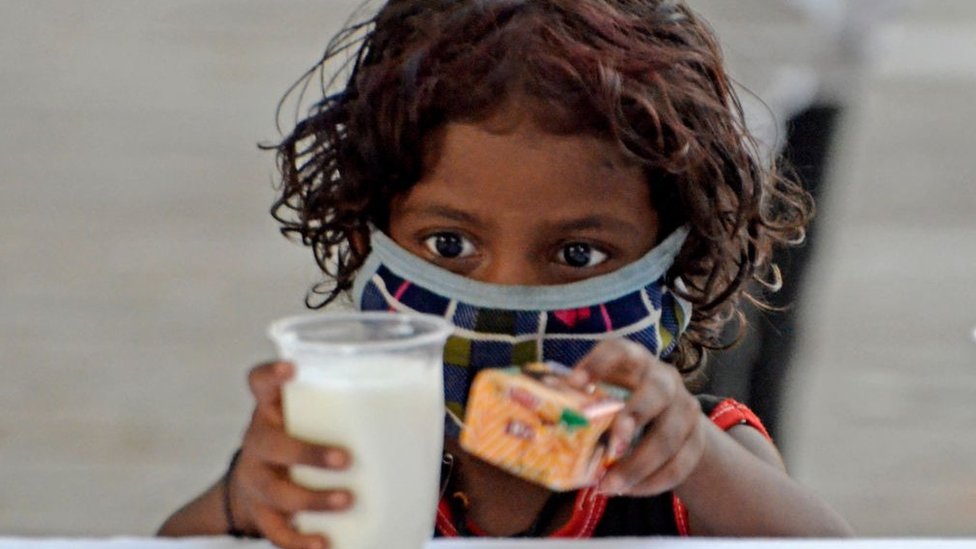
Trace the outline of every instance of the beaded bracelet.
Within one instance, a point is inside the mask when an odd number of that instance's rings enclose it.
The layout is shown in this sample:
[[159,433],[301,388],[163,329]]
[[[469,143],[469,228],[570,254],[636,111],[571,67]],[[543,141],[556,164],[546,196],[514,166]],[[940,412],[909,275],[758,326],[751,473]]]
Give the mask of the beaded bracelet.
[[232,456],[229,463],[223,478],[223,509],[227,525],[227,534],[236,538],[243,538],[248,536],[246,532],[238,528],[234,520],[231,504],[231,495],[230,491],[231,477],[235,468],[241,453],[239,448]]

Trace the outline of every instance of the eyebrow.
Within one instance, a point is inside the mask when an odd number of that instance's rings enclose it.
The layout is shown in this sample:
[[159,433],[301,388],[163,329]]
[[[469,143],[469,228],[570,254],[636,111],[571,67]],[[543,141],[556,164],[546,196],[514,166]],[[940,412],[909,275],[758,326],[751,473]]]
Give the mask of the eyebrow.
[[459,222],[480,225],[482,224],[481,219],[467,212],[447,206],[439,205],[424,205],[426,206],[413,207],[404,209],[403,214],[414,214],[435,216]]
[[[551,224],[554,230],[561,232],[581,231],[590,230],[605,230],[613,232],[628,233],[638,232],[640,228],[631,223],[619,219],[613,216],[597,214]],[[465,211],[447,206],[433,204],[406,208],[403,214],[436,216],[458,222],[481,226],[485,225],[481,218]]]
[[576,219],[570,220],[556,224],[555,227],[561,231],[579,231],[595,229],[615,231],[616,232],[635,232],[640,229],[631,223],[624,221],[612,216],[594,215]]

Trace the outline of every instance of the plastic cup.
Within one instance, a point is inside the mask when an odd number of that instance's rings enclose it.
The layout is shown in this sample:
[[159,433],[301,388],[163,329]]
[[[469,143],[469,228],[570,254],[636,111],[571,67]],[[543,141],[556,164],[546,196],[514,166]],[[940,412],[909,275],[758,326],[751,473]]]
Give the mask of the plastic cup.
[[309,442],[344,447],[353,455],[349,469],[339,471],[293,465],[290,472],[293,482],[314,489],[347,488],[354,493],[354,505],[349,511],[301,512],[295,515],[295,526],[301,531],[326,534],[335,549],[421,549],[432,536],[438,495],[444,416],[442,352],[452,326],[439,317],[429,315],[370,312],[305,315],[278,320],[268,330],[280,358],[296,365],[296,376],[283,387],[283,406],[286,430],[291,436]]

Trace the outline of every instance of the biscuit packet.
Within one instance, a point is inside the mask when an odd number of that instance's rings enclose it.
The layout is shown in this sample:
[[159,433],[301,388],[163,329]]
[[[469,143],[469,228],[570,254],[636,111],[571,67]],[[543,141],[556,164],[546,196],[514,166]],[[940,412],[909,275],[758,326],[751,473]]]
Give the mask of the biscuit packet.
[[522,367],[487,369],[478,373],[471,387],[460,442],[465,451],[515,475],[557,491],[571,490],[595,484],[614,460],[608,448],[609,428],[628,396],[625,390],[605,384],[595,384],[582,391],[571,386],[564,380],[570,369],[557,363],[529,363]]

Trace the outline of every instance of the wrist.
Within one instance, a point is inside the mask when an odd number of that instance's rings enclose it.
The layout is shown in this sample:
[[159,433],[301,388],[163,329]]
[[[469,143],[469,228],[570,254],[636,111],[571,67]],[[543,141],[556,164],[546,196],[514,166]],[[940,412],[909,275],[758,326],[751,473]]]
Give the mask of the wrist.
[[257,537],[252,533],[253,529],[249,528],[246,521],[241,515],[241,505],[234,505],[235,490],[234,483],[235,473],[240,457],[241,451],[239,448],[232,456],[222,480],[222,507],[226,528],[226,534],[237,538],[252,537]]
[[680,497],[685,498],[681,493],[693,490],[695,486],[704,486],[708,490],[710,470],[713,460],[711,454],[714,450],[716,445],[714,439],[716,432],[711,420],[706,415],[701,415],[698,426],[699,432],[696,436],[701,437],[701,449],[698,454],[698,458],[680,485],[674,488],[675,493]]

